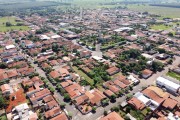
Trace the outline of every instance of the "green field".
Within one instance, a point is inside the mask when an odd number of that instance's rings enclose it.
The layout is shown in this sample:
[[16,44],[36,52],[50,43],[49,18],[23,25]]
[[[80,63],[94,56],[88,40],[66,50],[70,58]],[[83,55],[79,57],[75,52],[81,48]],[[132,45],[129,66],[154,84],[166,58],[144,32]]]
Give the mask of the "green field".
[[[19,23],[14,20],[17,18],[13,17],[4,17],[0,18],[0,32],[5,32],[13,30],[19,30],[24,31],[29,30],[29,27],[27,26],[18,26],[15,24]],[[9,22],[13,25],[9,27],[6,26],[6,22]]]
[[[180,17],[180,8],[163,7],[154,6],[150,6],[147,4],[143,5],[145,4],[132,4],[124,5],[126,4],[110,5],[103,5],[100,3],[109,3],[112,1],[104,0],[90,0],[92,1],[88,0],[76,0],[72,2],[73,5],[84,8],[114,8],[119,6],[124,7],[126,7],[131,10],[142,12],[146,12],[146,11],[150,13],[160,15],[164,17],[169,17],[173,18],[176,17]],[[116,0],[116,2],[119,2],[123,0],[121,0]]]
[[[74,0],[72,3],[73,5],[84,8],[92,8],[90,9],[99,8],[113,8],[118,6],[120,5],[99,5],[102,3],[109,3],[113,1],[114,0]],[[121,0],[116,0],[116,2],[119,2],[123,0]]]
[[153,6],[145,5],[127,5],[128,9],[141,12],[145,12],[146,11],[153,14],[157,14],[165,17],[172,17],[170,18],[176,17],[180,17],[180,11],[179,13],[180,9],[180,8],[176,8],[164,7]]
[[167,76],[169,76],[176,79],[180,81],[180,75],[174,72],[169,72],[168,71]]
[[154,30],[170,30],[172,27],[164,25],[165,24],[160,24],[162,25],[152,25],[150,28]]

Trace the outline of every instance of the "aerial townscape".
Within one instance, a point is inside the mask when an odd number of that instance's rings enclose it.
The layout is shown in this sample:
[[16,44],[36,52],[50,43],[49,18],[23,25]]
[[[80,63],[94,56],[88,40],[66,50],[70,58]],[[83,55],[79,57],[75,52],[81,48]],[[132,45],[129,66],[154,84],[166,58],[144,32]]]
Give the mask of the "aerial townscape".
[[47,1],[41,0],[6,0],[8,1],[0,0],[0,120],[180,120],[180,0],[78,0],[51,0]]

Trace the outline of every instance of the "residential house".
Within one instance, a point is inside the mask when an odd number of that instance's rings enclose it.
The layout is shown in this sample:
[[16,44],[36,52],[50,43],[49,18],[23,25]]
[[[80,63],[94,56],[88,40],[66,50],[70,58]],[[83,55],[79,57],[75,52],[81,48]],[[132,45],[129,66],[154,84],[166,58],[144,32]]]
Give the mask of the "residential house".
[[14,114],[13,113],[14,117],[13,115],[12,118],[14,120],[20,119],[21,120],[33,120],[31,119],[36,120],[38,120],[38,118],[37,114],[30,110],[30,109],[27,103],[22,103],[24,104],[21,104],[17,106],[14,106],[16,107],[12,109],[12,111]]
[[1,85],[1,87],[0,87],[3,95],[8,96],[10,95],[11,88],[10,87],[8,84],[3,84],[5,85]]
[[50,111],[45,112],[45,117],[47,120],[52,118],[60,114],[61,114],[62,111],[61,111],[60,107],[53,107],[55,108],[48,110]]
[[107,73],[111,76],[121,71],[120,70],[120,69],[114,66],[115,67],[112,67],[106,70]]
[[119,114],[115,112],[112,112],[108,114],[108,115],[101,118],[98,120],[124,120]]
[[90,51],[82,50],[84,51],[80,51],[80,57],[82,58],[86,57],[90,57],[91,56],[91,52]]
[[65,113],[63,111],[62,113],[51,119],[49,120],[69,120]]
[[84,94],[87,95],[89,98],[91,105],[93,105],[100,106],[103,99],[104,100],[106,97],[102,92],[97,89],[92,89],[94,90],[88,91]]
[[38,102],[40,101],[45,97],[51,94],[51,93],[48,89],[45,89],[38,91],[33,94],[29,97],[31,102],[33,105],[33,107],[37,107],[42,105],[42,102]]
[[141,76],[146,79],[150,77],[153,73],[151,70],[147,69],[146,69],[141,72]]

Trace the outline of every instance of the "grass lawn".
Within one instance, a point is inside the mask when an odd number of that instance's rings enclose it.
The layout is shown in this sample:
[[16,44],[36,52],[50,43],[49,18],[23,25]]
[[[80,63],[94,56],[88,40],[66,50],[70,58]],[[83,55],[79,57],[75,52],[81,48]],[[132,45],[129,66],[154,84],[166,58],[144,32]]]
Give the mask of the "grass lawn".
[[73,66],[74,71],[82,77],[84,77],[87,82],[91,85],[95,84],[94,83],[94,80],[87,76],[84,72],[80,70],[75,66]]
[[138,120],[144,120],[144,115],[139,111],[134,110],[130,110],[130,114]]
[[[27,26],[16,26],[17,23],[19,23],[14,20],[17,18],[13,17],[4,17],[0,18],[0,32],[5,32],[13,30],[19,30],[24,31],[29,30],[29,27]],[[6,26],[6,22],[10,22],[13,26],[7,27]]]
[[126,115],[126,113],[124,111],[120,110],[119,112],[120,116],[125,117]]
[[153,25],[152,24],[151,29],[156,30],[168,30],[172,28],[172,27],[161,24],[162,25]]
[[2,115],[1,117],[0,115],[0,120],[7,120],[7,119],[6,115]]
[[176,79],[180,81],[180,75],[176,74],[178,73],[172,72],[168,72],[166,75]]

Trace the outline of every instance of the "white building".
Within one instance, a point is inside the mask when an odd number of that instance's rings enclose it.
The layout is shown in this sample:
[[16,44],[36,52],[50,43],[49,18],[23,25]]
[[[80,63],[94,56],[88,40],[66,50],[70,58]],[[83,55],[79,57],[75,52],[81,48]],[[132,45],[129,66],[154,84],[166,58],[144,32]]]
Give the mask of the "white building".
[[145,96],[143,93],[138,92],[133,96],[135,97],[142,102],[148,107],[152,110],[154,111],[155,110],[159,107],[160,104],[153,100]]
[[13,109],[12,110],[13,114],[14,112],[15,114],[14,113],[13,116],[12,120],[31,120],[29,119],[37,120],[38,118],[37,114],[31,111],[27,103],[23,103],[25,104],[21,104],[17,106]]
[[173,82],[167,79],[162,77],[158,77],[156,81],[156,84],[161,87],[164,88],[169,91],[175,93],[173,94],[177,94],[178,93],[179,95],[180,91],[180,85]]
[[116,29],[113,31],[118,32],[131,31],[133,30],[133,28],[127,27],[124,27]]
[[46,35],[41,35],[40,38],[42,40],[49,40],[51,38]]
[[127,77],[129,81],[130,80],[133,82],[131,83],[138,84],[140,81],[132,75],[130,75]]
[[6,48],[4,49],[8,49],[7,50],[16,48],[15,45],[8,45],[4,47]]

